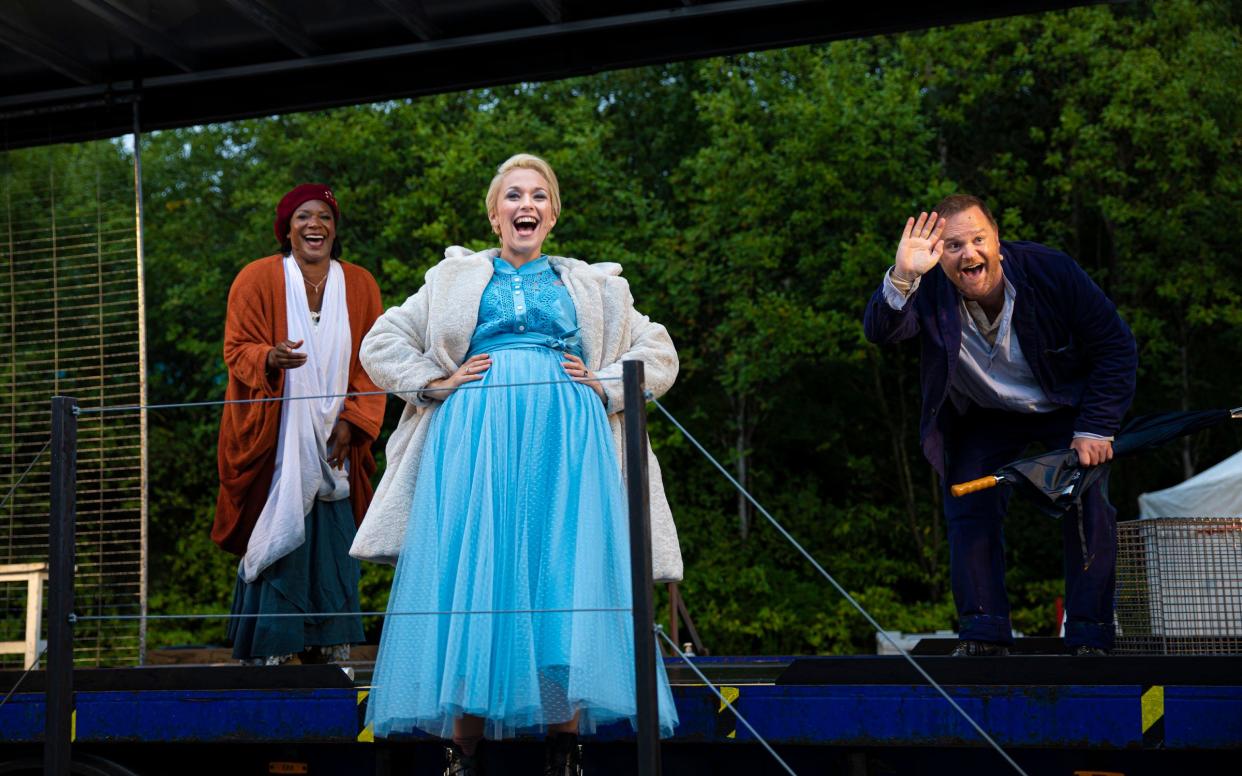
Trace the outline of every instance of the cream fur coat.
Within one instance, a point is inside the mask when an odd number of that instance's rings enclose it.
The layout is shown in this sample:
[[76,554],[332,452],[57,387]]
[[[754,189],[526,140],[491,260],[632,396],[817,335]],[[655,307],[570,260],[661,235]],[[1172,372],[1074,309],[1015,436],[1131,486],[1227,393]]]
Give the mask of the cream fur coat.
[[[423,398],[418,392],[430,382],[450,375],[464,360],[475,328],[482,294],[493,273],[492,259],[500,253],[495,249],[472,254],[457,245],[446,250],[445,259],[426,273],[424,286],[400,306],[389,309],[376,321],[361,345],[360,361],[371,378],[381,389],[400,392],[407,404],[399,423],[386,445],[386,469],[349,553],[356,558],[395,564],[402,546],[429,421],[441,402]],[[635,310],[627,281],[620,277],[621,266],[614,263],[589,264],[573,258],[550,257],[551,265],[564,283],[576,309],[584,361],[599,377],[621,378],[623,360],[642,360],[647,388],[658,398],[673,385],[679,366],[676,350],[665,328]],[[656,581],[680,581],[683,567],[676,529],[664,491],[658,462],[649,447],[649,465],[653,574]],[[621,467],[623,391],[621,380],[602,381],[617,460]]]

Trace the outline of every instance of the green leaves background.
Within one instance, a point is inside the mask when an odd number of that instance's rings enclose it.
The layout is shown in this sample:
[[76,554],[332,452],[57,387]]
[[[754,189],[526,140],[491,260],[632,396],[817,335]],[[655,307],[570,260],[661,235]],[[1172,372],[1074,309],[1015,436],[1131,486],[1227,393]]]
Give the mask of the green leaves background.
[[[518,150],[542,154],[558,169],[565,209],[547,251],[623,263],[639,308],[666,324],[679,346],[684,372],[664,404],[747,482],[759,499],[890,629],[925,630],[954,627],[937,482],[918,450],[917,350],[873,348],[861,339],[861,310],[890,260],[904,220],[953,190],[972,191],[992,201],[1006,238],[1038,240],[1071,252],[1117,302],[1139,338],[1142,361],[1137,409],[1242,405],[1242,290],[1237,257],[1242,217],[1240,141],[1242,66],[1238,3],[1162,0],[1098,6],[886,37],[606,73],[586,77],[157,133],[144,140],[152,402],[202,400],[222,396],[221,328],[229,282],[244,263],[277,250],[270,224],[278,196],[302,179],[329,182],[342,205],[345,257],[373,271],[389,305],[412,293],[448,244],[491,245],[482,197],[495,165]],[[660,417],[650,419],[687,557],[684,598],[714,653],[836,653],[874,650],[874,634]],[[207,539],[215,498],[215,412],[178,411],[152,417],[152,612],[224,611],[236,563]],[[1007,522],[1016,626],[1029,634],[1049,634],[1061,570],[1059,525],[1019,506]],[[1135,515],[1137,493],[1170,485],[1242,446],[1242,433],[1226,428],[1115,468],[1111,492],[1123,518]],[[152,625],[151,644],[221,641],[218,624],[176,626]],[[391,571],[369,566],[364,573],[364,608],[383,608]]]

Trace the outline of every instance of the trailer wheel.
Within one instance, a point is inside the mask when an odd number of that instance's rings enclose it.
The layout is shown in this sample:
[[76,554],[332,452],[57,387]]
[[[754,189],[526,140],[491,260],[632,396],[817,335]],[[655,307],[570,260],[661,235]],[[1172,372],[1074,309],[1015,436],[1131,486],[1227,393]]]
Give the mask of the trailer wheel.
[[[74,755],[70,771],[71,776],[139,776],[135,772],[124,766],[101,757],[84,754]],[[31,757],[0,764],[0,776],[43,776],[43,759],[38,757]]]

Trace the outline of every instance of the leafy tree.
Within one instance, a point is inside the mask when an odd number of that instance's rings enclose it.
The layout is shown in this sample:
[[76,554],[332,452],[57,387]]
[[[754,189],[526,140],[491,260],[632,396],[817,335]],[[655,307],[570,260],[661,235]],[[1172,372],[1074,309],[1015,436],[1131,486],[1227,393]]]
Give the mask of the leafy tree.
[[[519,150],[544,155],[559,171],[565,208],[548,252],[623,263],[639,308],[668,326],[682,355],[682,377],[663,402],[886,627],[917,631],[953,627],[939,483],[918,449],[917,348],[876,349],[861,338],[860,312],[889,263],[904,219],[958,189],[980,194],[995,204],[1004,238],[1045,241],[1074,255],[1119,305],[1140,341],[1143,365],[1136,409],[1238,404],[1242,311],[1232,252],[1240,208],[1238,84],[1242,78],[1236,3],[1148,0],[851,41],[157,133],[145,142],[151,401],[215,400],[223,394],[222,324],[229,283],[244,264],[276,250],[270,223],[278,196],[303,179],[329,182],[342,202],[345,257],[373,271],[389,305],[404,300],[449,244],[492,245],[482,197],[497,163]],[[657,411],[650,419],[688,562],[683,594],[709,647],[718,653],[872,651],[875,641],[867,626]],[[152,415],[152,611],[225,611],[237,564],[206,537],[214,507],[216,411],[186,409]],[[1018,504],[1007,523],[1015,624],[1027,633],[1049,633],[1061,571],[1059,527]],[[1202,435],[1182,449],[1116,465],[1111,494],[1125,516],[1137,496],[1242,446],[1242,432],[1223,429]],[[152,626],[152,643],[221,640],[218,622]],[[392,571],[367,564],[363,581],[363,608],[383,608]],[[392,400],[385,429],[394,427],[401,402]]]

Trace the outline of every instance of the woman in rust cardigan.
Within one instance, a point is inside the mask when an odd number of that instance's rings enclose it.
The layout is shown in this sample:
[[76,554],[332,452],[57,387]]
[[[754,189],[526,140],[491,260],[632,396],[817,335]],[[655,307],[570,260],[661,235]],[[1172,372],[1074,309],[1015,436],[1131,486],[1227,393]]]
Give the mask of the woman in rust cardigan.
[[[337,233],[340,211],[331,189],[321,184],[301,184],[283,197],[278,206],[274,229],[283,253],[254,261],[241,270],[230,289],[224,339],[224,357],[228,370],[227,401],[221,420],[218,450],[220,486],[212,538],[219,546],[240,556],[232,613],[246,615],[357,612],[360,568],[347,553],[373,493],[370,478],[376,469],[371,449],[383,418],[385,396],[341,396],[377,390],[358,361],[359,344],[383,309],[377,284],[365,269],[339,260],[341,251]],[[346,660],[350,645],[364,639],[360,617],[242,617],[229,622],[234,657],[248,663],[281,664],[300,652],[304,663]]]

